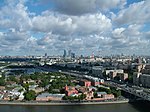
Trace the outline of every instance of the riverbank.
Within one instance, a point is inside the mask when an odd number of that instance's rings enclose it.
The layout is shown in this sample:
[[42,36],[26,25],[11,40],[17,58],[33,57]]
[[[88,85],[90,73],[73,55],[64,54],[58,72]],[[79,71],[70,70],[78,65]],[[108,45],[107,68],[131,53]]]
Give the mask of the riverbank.
[[8,102],[10,101],[6,102],[2,101],[1,100],[0,105],[28,105],[26,106],[31,105],[35,106],[38,105],[92,105],[107,104],[116,104],[127,103],[130,101],[128,99],[124,99],[124,100],[109,101],[82,101],[78,102],[76,101],[64,102],[60,101],[54,102],[12,102],[14,101]]

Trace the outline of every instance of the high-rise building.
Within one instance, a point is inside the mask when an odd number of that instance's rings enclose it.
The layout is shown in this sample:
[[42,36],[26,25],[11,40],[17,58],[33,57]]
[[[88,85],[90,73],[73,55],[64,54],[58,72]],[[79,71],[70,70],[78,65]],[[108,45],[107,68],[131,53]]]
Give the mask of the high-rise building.
[[44,57],[47,58],[47,54],[46,52]]
[[75,58],[75,53],[71,53],[71,58]]
[[83,54],[82,56],[81,54],[80,58],[84,58]]
[[63,57],[66,57],[67,55],[67,53],[65,49],[64,52]]
[[72,54],[71,50],[68,50],[68,57],[71,57],[71,52]]

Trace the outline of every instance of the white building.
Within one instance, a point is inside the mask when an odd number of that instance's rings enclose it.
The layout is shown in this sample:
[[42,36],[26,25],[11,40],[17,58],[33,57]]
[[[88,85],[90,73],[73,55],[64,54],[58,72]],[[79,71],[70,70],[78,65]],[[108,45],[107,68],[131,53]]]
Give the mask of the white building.
[[106,75],[109,75],[111,71],[112,72],[119,73],[124,73],[124,70],[120,69],[117,69],[113,70],[106,70]]
[[23,96],[24,92],[21,92],[18,99],[20,101],[24,99],[24,94]]

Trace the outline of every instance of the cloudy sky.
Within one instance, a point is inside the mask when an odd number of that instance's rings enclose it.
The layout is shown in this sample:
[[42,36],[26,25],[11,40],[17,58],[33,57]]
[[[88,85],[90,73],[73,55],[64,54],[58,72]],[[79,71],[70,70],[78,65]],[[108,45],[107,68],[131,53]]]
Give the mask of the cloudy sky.
[[146,54],[150,55],[150,0],[1,0],[0,5],[0,55],[42,55],[46,53],[49,55],[59,55],[63,54],[63,49],[71,50],[77,54],[90,55],[94,52],[96,54],[104,55],[125,53],[123,54]]

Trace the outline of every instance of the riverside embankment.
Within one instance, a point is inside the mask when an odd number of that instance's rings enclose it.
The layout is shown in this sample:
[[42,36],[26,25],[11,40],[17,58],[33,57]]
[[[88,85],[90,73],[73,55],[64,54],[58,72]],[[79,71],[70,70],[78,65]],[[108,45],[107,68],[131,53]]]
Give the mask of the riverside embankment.
[[35,102],[37,101],[29,102],[23,102],[9,101],[5,102],[7,101],[0,101],[0,105],[90,105],[105,104],[118,104],[123,103],[127,103],[130,101],[128,99],[124,99],[125,100],[108,101],[110,100],[102,101],[93,101],[91,100],[87,101],[89,100],[83,101],[58,101],[44,102]]

